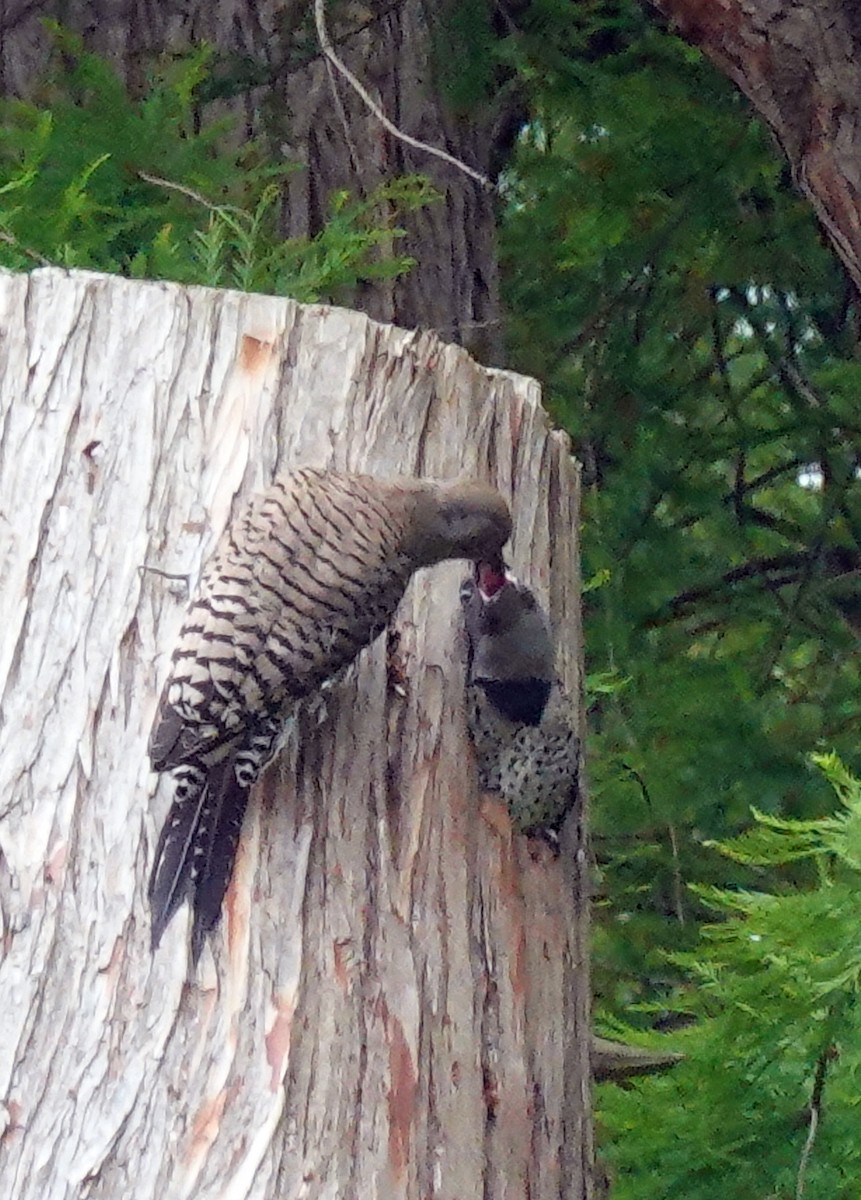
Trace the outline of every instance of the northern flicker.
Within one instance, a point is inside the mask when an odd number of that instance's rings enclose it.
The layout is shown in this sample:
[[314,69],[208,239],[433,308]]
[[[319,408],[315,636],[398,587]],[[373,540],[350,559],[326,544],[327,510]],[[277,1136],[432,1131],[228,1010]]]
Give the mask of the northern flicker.
[[499,556],[476,562],[475,573],[460,584],[468,646],[467,687],[467,716],[477,758],[480,787],[501,794],[517,830],[531,834],[555,835],[576,800],[580,745],[573,728],[570,704],[556,677],[554,648],[549,619],[532,591],[508,573]]
[[226,529],[206,565],[178,639],[148,745],[153,770],[172,773],[176,781],[175,798],[158,840],[149,887],[153,949],[183,899],[190,895],[193,912],[192,953],[196,960],[207,934],[216,923],[232,869],[250,788],[276,752],[286,724],[298,704],[326,686],[385,628],[416,569],[450,558],[497,557],[512,528],[508,508],[498,491],[477,482],[436,483],[405,477],[384,479],[305,467],[279,477],[266,492],[251,498]]

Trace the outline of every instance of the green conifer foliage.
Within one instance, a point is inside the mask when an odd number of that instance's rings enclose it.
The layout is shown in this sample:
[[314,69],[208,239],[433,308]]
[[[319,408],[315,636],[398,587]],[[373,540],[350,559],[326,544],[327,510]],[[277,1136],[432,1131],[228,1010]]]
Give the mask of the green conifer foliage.
[[230,119],[209,120],[199,98],[206,91],[213,55],[208,48],[158,64],[142,96],[132,97],[107,61],[84,50],[79,39],[55,26],[53,68],[33,101],[0,100],[0,265],[20,269],[49,264],[288,295],[305,302],[342,298],[361,280],[392,277],[408,269],[412,261],[392,251],[401,233],[396,217],[434,198],[424,180],[396,178],[361,200],[342,193],[333,198],[328,222],[314,239],[284,239],[279,230],[281,185],[292,166],[271,166],[263,144],[241,142]]
[[[598,1118],[617,1200],[693,1200],[804,1197],[808,1200],[856,1200],[861,1180],[861,1143],[857,1135],[861,1049],[861,1010],[857,1002],[861,975],[861,786],[832,754],[816,760],[839,800],[834,816],[808,821],[780,819],[755,812],[755,824],[738,837],[715,847],[730,860],[742,863],[762,880],[775,880],[769,890],[702,888],[699,895],[714,917],[695,952],[676,954],[673,961],[694,983],[688,994],[689,1025],[667,1037],[652,1035],[645,1042],[684,1051],[688,1059],[667,1075],[641,1080],[624,1090],[608,1086],[598,1089]],[[810,886],[798,888],[794,869],[801,862],[809,868]]]

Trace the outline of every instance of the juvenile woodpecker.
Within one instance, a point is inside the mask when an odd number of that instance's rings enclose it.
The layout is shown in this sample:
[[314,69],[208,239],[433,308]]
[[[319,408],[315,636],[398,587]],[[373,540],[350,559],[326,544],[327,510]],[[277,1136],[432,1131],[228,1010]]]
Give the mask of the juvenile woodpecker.
[[501,794],[516,829],[524,833],[556,835],[578,797],[579,741],[573,729],[570,704],[556,677],[554,645],[549,619],[531,589],[519,582],[506,570],[500,555],[476,562],[474,574],[460,584],[468,646],[467,681],[467,715],[478,764],[480,787]]

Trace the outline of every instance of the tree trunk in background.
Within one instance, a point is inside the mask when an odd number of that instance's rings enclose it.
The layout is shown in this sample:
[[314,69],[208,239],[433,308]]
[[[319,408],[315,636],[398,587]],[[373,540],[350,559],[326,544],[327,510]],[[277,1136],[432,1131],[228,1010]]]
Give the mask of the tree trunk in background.
[[[474,355],[493,365],[502,365],[494,195],[460,171],[391,137],[340,76],[331,76],[314,33],[313,6],[303,0],[189,0],[181,6],[161,0],[38,1],[20,6],[5,4],[0,19],[0,85],[6,93],[26,94],[44,65],[47,39],[39,19],[50,15],[82,34],[88,48],[109,54],[130,81],[142,81],[148,63],[162,51],[179,52],[206,41],[224,55],[223,82],[241,96],[232,107],[243,112],[248,134],[266,134],[274,156],[306,166],[288,184],[285,235],[315,234],[327,218],[330,195],[341,188],[362,196],[395,175],[419,173],[429,176],[443,200],[403,219],[408,235],[397,247],[417,261],[405,278],[369,284],[349,302],[379,320],[434,330],[445,340],[466,344]],[[468,115],[457,116],[438,75],[444,71],[461,86],[476,64],[458,66],[464,51],[446,18],[450,0],[407,0],[350,6],[328,0],[327,23],[338,52],[390,118],[407,134],[446,150],[488,176],[510,140],[519,110],[514,94],[494,78],[486,82],[486,100],[470,100]]]
[[773,130],[791,165],[797,183],[810,200],[828,236],[857,287],[861,288],[861,6],[857,0],[662,0],[652,0],[656,7],[674,22],[682,36],[702,49],[741,89]]
[[418,574],[398,612],[394,631],[364,652],[319,725],[307,719],[253,793],[221,926],[189,978],[184,908],[151,958],[145,883],[172,786],[149,775],[145,742],[187,596],[237,497],[265,485],[276,471],[304,462],[358,470],[489,477],[514,501],[513,565],[549,604],[558,636],[561,673],[573,696],[582,691],[576,544],[578,481],[564,436],[550,431],[533,381],[479,367],[462,350],[340,310],[300,307],[286,300],[56,271],[1,276],[0,515],[0,1175],[8,1200],[295,1197],[367,1200],[579,1200],[590,1195],[589,997],[582,813],[566,826],[567,852],[557,859],[512,832],[496,806],[478,796],[465,726],[458,587],[465,565],[447,564]]

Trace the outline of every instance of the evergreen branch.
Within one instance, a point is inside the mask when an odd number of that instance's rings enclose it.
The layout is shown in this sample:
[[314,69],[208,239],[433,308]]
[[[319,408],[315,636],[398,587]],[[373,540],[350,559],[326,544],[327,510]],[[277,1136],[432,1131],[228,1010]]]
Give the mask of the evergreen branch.
[[778,463],[761,472],[754,478],[744,482],[742,490],[744,495],[760,490],[787,473],[793,471],[798,472],[809,462],[798,455],[789,460]]
[[744,291],[736,286],[727,290],[735,306],[743,315],[757,335],[757,339],[777,378],[791,397],[804,402],[806,410],[827,411],[828,407],[827,402],[801,370],[797,359],[776,348],[768,329],[768,322],[757,306],[750,303]]
[[796,552],[753,559],[739,567],[723,573],[717,580],[690,588],[674,596],[664,605],[662,611],[644,620],[644,628],[653,628],[684,616],[686,610],[699,601],[713,598],[717,594],[737,583],[763,576],[767,577],[778,571],[790,571],[788,575],[765,579],[765,586],[772,589],[786,586],[798,579],[798,571],[804,568],[810,557],[809,552]]
[[[804,532],[796,523],[789,520],[764,511],[753,505],[742,502],[737,511],[737,522],[740,527],[750,525],[776,532],[792,544],[804,540]],[[724,497],[724,503],[731,503],[731,497]]]

